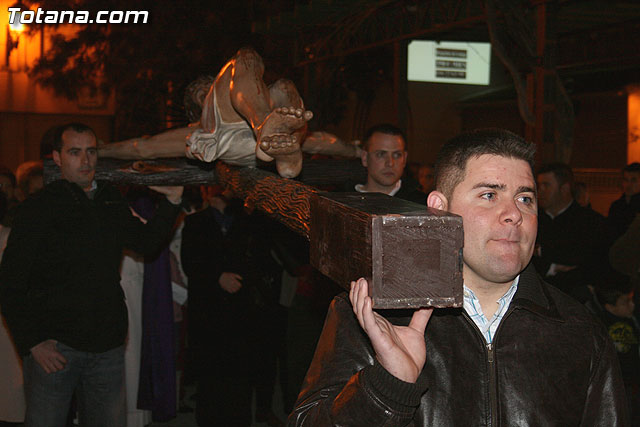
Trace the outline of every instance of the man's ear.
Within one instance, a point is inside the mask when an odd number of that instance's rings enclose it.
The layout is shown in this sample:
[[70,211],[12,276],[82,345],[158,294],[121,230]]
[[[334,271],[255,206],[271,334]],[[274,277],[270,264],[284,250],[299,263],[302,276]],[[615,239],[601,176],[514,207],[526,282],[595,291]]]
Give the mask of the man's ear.
[[427,198],[427,205],[428,207],[446,211],[448,208],[448,201],[445,195],[438,191],[432,191]]
[[366,168],[368,167],[368,151],[364,150],[362,150],[360,154],[362,166]]
[[54,150],[52,152],[52,156],[55,163],[57,165],[60,167],[61,165],[60,157],[60,153],[58,151]]

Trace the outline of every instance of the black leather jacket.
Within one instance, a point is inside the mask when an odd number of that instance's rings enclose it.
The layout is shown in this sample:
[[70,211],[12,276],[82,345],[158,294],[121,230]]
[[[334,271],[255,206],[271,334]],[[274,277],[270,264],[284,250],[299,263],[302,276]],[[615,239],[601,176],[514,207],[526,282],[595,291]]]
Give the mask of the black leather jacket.
[[[517,291],[491,345],[487,345],[474,323],[462,309],[440,309],[435,311],[426,329],[427,360],[417,384],[409,384],[395,378],[377,363],[369,340],[358,324],[346,294],[336,297],[330,309],[321,338],[294,411],[289,418],[289,425],[322,426],[518,426],[623,426],[629,424],[625,396],[616,354],[604,326],[581,305],[541,280],[530,265],[521,275]],[[408,325],[410,312],[403,316],[388,312],[395,317],[384,315],[393,323]]]

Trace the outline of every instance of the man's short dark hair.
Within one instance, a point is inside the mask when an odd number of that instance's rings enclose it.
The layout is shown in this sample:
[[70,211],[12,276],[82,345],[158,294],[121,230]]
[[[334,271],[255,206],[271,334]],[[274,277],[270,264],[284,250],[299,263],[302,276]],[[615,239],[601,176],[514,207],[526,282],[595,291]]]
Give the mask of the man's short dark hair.
[[53,141],[53,150],[59,152],[61,151],[63,143],[62,138],[63,133],[68,130],[72,130],[78,133],[84,133],[88,132],[92,134],[96,138],[95,133],[92,128],[84,124],[80,123],[70,123],[59,126],[56,131]]
[[575,182],[573,187],[572,194],[572,195],[574,199],[578,199],[579,196],[588,192],[588,187],[586,183],[582,182]]
[[405,146],[404,148],[406,151],[406,139],[404,134],[402,130],[396,126],[388,123],[383,123],[371,127],[366,131],[362,141],[362,148],[364,151],[368,151],[368,147],[369,141],[374,133],[380,133],[395,136],[400,136],[403,141]]
[[543,165],[538,171],[538,175],[545,173],[552,173],[557,181],[559,186],[561,186],[567,183],[570,185],[571,190],[573,190],[574,181],[574,177],[573,172],[569,165],[561,162],[554,162]]
[[521,137],[507,130],[495,128],[488,128],[465,132],[453,138],[444,144],[436,158],[435,171],[436,189],[450,199],[456,186],[464,180],[467,165],[469,160],[484,155],[493,155],[523,160],[529,164],[533,174],[533,165],[536,146],[527,142]]
[[633,162],[623,168],[623,172],[636,173],[640,173],[640,163],[637,162]]

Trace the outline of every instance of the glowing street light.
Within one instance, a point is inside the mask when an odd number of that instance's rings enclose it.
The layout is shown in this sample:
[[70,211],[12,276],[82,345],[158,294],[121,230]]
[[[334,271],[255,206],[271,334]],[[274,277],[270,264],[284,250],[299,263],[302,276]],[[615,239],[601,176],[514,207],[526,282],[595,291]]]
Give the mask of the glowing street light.
[[6,66],[9,67],[9,62],[12,49],[17,49],[19,43],[19,39],[21,34],[24,30],[24,26],[21,22],[22,10],[29,10],[20,0],[9,9],[19,9],[18,12],[13,13],[13,22],[7,22],[7,26],[6,33],[7,31],[6,47]]

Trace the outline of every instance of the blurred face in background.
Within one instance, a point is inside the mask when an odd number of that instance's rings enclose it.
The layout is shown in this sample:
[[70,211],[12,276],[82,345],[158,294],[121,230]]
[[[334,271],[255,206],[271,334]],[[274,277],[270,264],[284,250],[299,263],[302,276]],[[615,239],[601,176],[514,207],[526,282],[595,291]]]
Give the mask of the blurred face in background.
[[220,207],[222,202],[225,206],[228,201],[234,197],[234,194],[231,188],[226,188],[226,189],[219,185],[214,185],[210,186],[201,186],[201,196],[204,203],[209,206],[216,206]]
[[562,194],[562,189],[558,181],[553,172],[539,173],[537,179],[537,187],[538,203],[541,208],[547,210],[552,210],[556,208],[561,208],[564,203],[564,198]]
[[590,195],[588,189],[584,183],[576,183],[574,190],[574,199],[580,206],[584,207],[588,207],[590,202]]
[[626,196],[629,197],[640,193],[640,173],[624,171],[623,176],[622,184],[623,190]]
[[33,194],[43,188],[44,185],[42,176],[34,176],[29,180],[28,187],[28,195],[29,195]]
[[399,135],[392,135],[379,132],[374,132],[371,136],[367,144],[367,151],[364,151],[361,158],[363,166],[367,168],[368,179],[367,180],[367,191],[374,191],[388,193],[393,189],[403,173],[407,157],[404,139]]
[[418,174],[418,180],[420,184],[421,190],[426,193],[431,192],[434,188],[434,169],[430,166],[425,165],[420,167]]
[[610,312],[619,317],[628,318],[632,318],[635,306],[633,299],[633,292],[627,294],[621,295],[618,298],[615,305],[605,304],[606,307]]
[[212,203],[213,199],[221,195],[223,190],[221,186],[215,185],[210,186],[201,186],[201,194],[203,202],[209,205]]

